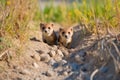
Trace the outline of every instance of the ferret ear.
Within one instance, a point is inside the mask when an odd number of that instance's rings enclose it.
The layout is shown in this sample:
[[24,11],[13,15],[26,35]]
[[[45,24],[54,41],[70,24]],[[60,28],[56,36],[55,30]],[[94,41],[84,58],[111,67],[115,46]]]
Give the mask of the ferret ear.
[[40,28],[42,31],[42,27],[43,28],[45,24],[44,23],[40,23]]
[[40,23],[40,27],[43,27],[45,25],[42,23]]
[[64,28],[59,28],[59,31],[62,31],[63,29]]
[[73,31],[73,28],[70,28],[71,31]]
[[52,28],[54,25],[52,22],[51,24]]

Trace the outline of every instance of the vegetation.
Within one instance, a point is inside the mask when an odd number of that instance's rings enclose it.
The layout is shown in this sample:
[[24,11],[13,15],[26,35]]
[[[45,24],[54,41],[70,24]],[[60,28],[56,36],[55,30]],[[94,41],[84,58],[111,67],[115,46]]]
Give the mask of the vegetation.
[[21,45],[18,47],[22,47],[22,43],[23,45],[27,38],[28,23],[32,20],[36,21],[51,22],[51,21],[56,22],[65,26],[70,26],[75,23],[78,23],[86,25],[86,26],[90,32],[95,32],[96,34],[96,28],[99,24],[101,28],[107,28],[105,27],[115,28],[119,27],[120,23],[120,1],[118,0],[102,0],[104,1],[98,0],[81,0],[79,3],[79,0],[75,0],[73,3],[68,5],[66,1],[64,0],[62,5],[54,6],[53,0],[49,3],[48,4],[50,5],[46,5],[44,9],[42,10],[37,10],[39,9],[38,6],[35,6],[37,1],[38,0],[0,0],[0,52],[14,46],[14,47],[17,45],[13,45],[14,39],[18,39]]
[[22,45],[25,41],[27,37],[27,33],[26,32],[28,28],[27,24],[28,24],[31,19],[32,21],[32,19],[34,15],[35,10],[37,9],[35,9],[36,5],[35,7],[36,1],[34,0],[0,0],[0,52],[2,52],[2,51],[7,49],[11,47],[16,47],[16,45],[13,45],[14,40],[17,39],[18,39],[21,45],[18,46],[21,47],[22,47]]
[[[65,25],[69,26],[75,23],[79,23],[87,25],[91,25],[92,27],[92,29],[89,30],[94,30],[96,27],[97,23],[101,23],[103,27],[107,27],[105,26],[112,27],[118,27],[120,20],[120,9],[119,11],[120,7],[120,1],[116,0],[102,0],[104,1],[98,0],[76,0],[71,4],[67,4],[67,2],[65,1],[63,1],[63,4],[55,7],[53,2],[49,3],[48,4],[50,5],[46,5],[46,6],[41,14],[42,15],[38,15],[39,18],[43,21],[49,22],[50,21],[57,22],[63,25]],[[91,28],[91,27],[87,26],[90,28]]]

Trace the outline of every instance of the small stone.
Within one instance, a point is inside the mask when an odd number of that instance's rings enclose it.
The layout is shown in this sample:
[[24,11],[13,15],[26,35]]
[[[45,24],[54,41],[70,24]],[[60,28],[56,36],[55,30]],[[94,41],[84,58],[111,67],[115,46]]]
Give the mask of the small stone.
[[70,73],[69,71],[69,75],[71,75],[75,73],[71,71]]
[[53,71],[52,70],[48,70],[46,73],[46,75],[50,77],[53,76]]
[[38,77],[37,77],[33,80],[42,80]]
[[61,60],[59,64],[59,65],[63,65],[67,64],[67,61],[65,60]]
[[69,72],[65,71],[64,70],[63,75],[67,76],[69,74],[67,73]]
[[21,68],[20,67],[15,65],[12,67],[17,70]]
[[66,69],[70,69],[70,65],[66,65],[65,67]]
[[52,58],[51,58],[49,62],[48,63],[48,64],[53,65],[57,62]]
[[83,63],[84,60],[85,62],[85,58],[77,54],[75,56],[75,60],[76,62]]
[[33,65],[36,69],[37,68],[40,66],[38,64],[34,62]]
[[57,50],[57,54],[62,57],[64,57],[64,56],[61,50]]
[[52,58],[53,57],[56,55],[56,52],[53,50],[51,50],[49,54]]
[[67,51],[63,51],[64,56],[68,57],[67,56],[69,55],[69,52]]
[[80,56],[78,55],[79,54],[75,55],[75,61],[80,62],[81,62]]
[[51,45],[53,46],[48,49],[52,50],[57,50],[58,49],[57,45]]
[[59,48],[55,45],[53,45],[53,48],[57,50]]
[[69,54],[70,51],[64,48],[62,48],[58,50],[62,51],[63,55],[67,57],[68,57],[70,53]]
[[99,60],[104,61],[104,58],[102,57],[99,58],[101,59]]
[[63,59],[59,56],[56,56],[55,59],[55,61],[59,61],[58,62],[62,60]]
[[66,64],[68,62],[65,60],[60,61],[64,64]]
[[38,61],[40,61],[41,58],[39,54],[37,53],[36,52],[33,56],[34,59]]
[[30,74],[30,72],[26,69],[22,70],[18,73],[25,75],[28,74]]
[[40,57],[41,57],[41,61],[49,62],[48,61],[50,60],[50,56],[47,54],[41,54]]

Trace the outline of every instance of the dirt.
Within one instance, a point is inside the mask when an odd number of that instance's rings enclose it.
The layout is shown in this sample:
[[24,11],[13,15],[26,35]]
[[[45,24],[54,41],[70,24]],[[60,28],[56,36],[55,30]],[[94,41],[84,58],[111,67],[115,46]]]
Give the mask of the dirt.
[[41,33],[39,29],[35,30],[30,30],[28,31],[29,35],[30,36],[28,40],[25,44],[24,47],[24,51],[19,55],[14,53],[14,49],[9,49],[8,53],[10,54],[8,58],[4,60],[0,61],[0,80],[120,80],[120,74],[115,71],[115,67],[114,62],[112,57],[110,57],[108,52],[106,52],[106,50],[101,51],[99,42],[97,36],[93,35],[85,35],[79,27],[75,29],[79,30],[75,32],[73,38],[74,39],[72,43],[71,49],[67,49],[63,47],[59,47],[58,45],[53,45],[51,46],[47,44],[42,41]]

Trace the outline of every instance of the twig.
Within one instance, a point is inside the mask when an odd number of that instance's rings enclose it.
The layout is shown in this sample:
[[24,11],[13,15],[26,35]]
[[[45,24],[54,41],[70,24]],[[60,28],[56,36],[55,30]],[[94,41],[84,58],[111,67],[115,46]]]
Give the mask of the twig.
[[7,49],[7,50],[0,54],[0,58],[1,60],[3,56],[8,53],[9,49]]
[[107,62],[103,64],[100,68],[93,71],[90,77],[90,80],[94,80],[94,78],[95,74],[99,72],[101,69],[102,68],[106,65],[108,64],[108,60]]
[[109,42],[114,46],[114,47],[119,56],[120,56],[120,52],[118,48],[114,42],[112,41]]
[[114,55],[113,55],[107,45],[106,48],[113,59],[115,66],[115,67],[116,72],[120,70],[118,68],[118,64],[119,62],[115,59]]
[[90,77],[90,80],[94,80],[94,78],[95,74],[99,72],[99,69],[97,69],[93,71]]

